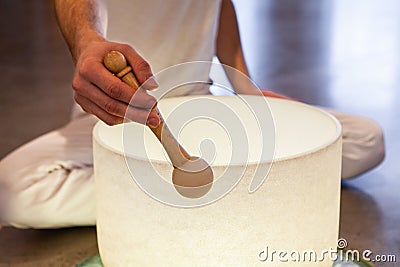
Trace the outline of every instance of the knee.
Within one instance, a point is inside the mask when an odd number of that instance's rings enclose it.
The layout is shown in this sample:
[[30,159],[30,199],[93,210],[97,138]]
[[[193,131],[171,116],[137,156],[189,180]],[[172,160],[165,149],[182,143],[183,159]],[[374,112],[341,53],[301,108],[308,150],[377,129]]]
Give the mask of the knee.
[[384,134],[382,129],[379,124],[374,121],[370,119],[364,118],[364,124],[366,129],[365,138],[360,138],[361,147],[360,150],[365,150],[360,154],[365,158],[361,158],[361,161],[365,162],[367,170],[371,169],[376,166],[380,164],[384,159],[385,155]]
[[375,166],[382,162],[385,157],[385,153],[384,134],[382,129],[376,122],[372,121],[371,120],[371,139],[371,154],[375,154]]
[[5,225],[9,225],[21,228],[37,227],[37,220],[39,220],[42,215],[37,208],[45,203],[46,188],[52,190],[46,186],[46,182],[58,171],[55,169],[51,170],[50,165],[27,166],[20,168],[10,168],[10,166],[15,166],[9,162],[2,163],[0,165],[0,197],[0,222]]
[[355,177],[372,169],[381,163],[385,157],[385,153],[384,134],[382,128],[374,121],[370,119],[362,117],[357,117],[353,120],[356,122],[343,131],[342,179]]
[[[2,172],[2,167],[0,163],[0,224],[9,225],[20,228],[49,228],[80,225],[93,225],[94,215],[93,206],[90,200],[91,194],[92,173],[90,168],[86,169],[82,167],[68,168],[67,164],[42,162],[42,163],[24,167],[24,168],[17,170]],[[88,203],[80,203],[76,200],[77,196],[83,198]]]

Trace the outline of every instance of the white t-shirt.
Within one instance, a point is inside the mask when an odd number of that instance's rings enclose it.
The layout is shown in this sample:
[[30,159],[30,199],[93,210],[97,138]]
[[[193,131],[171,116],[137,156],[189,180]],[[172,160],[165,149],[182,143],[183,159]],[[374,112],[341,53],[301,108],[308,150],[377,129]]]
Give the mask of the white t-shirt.
[[[107,39],[130,44],[149,62],[156,77],[159,72],[177,64],[193,61],[206,61],[211,62],[215,52],[216,39],[221,0],[138,0],[134,1],[124,0],[107,0],[108,20]],[[210,68],[206,63],[198,68],[178,68],[179,72],[174,74],[176,79],[185,76],[184,80],[208,80]],[[208,93],[208,86],[190,86],[180,90],[174,90],[167,96]]]

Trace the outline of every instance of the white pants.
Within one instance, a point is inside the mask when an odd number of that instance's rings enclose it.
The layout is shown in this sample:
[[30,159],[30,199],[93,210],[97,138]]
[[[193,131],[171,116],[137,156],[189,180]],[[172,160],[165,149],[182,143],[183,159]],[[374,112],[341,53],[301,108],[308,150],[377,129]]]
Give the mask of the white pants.
[[[0,163],[0,224],[11,225],[18,227],[49,228],[70,226],[95,225],[95,210],[94,183],[92,163],[92,144],[91,135],[92,129],[97,120],[93,115],[81,114],[64,127],[51,132],[36,139],[19,148],[4,158]],[[343,129],[343,135],[342,178],[348,178],[356,176],[373,168],[384,159],[384,146],[382,130],[376,123],[363,117],[330,111],[341,122]]]

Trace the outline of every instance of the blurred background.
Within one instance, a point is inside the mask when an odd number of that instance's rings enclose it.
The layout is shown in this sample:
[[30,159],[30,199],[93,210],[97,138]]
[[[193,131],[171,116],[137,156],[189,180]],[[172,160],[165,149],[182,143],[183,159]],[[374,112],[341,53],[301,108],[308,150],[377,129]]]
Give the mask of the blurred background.
[[[244,50],[252,78],[262,88],[276,91],[308,103],[366,116],[376,120],[384,128],[386,143],[386,159],[379,167],[353,180],[342,183],[342,193],[340,237],[345,238],[352,249],[371,250],[373,254],[396,255],[400,263],[400,169],[399,165],[400,153],[400,124],[397,120],[400,110],[400,0],[388,0],[234,0],[238,16]],[[20,0],[0,0],[0,110],[2,125],[0,129],[0,158],[27,141],[66,123],[73,103],[71,85],[73,66],[68,50],[57,27],[51,0],[26,1]],[[96,253],[95,229],[91,227],[56,230],[19,230],[5,227],[0,232],[0,266],[16,265],[31,261],[33,266],[42,260],[70,265]],[[394,263],[375,262],[376,266],[398,266]]]

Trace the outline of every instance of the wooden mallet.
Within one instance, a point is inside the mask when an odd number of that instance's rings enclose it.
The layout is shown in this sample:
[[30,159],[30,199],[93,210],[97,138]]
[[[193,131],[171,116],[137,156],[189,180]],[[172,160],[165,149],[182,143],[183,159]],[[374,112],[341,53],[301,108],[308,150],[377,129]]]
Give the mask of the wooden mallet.
[[[160,118],[160,123],[156,128],[149,127],[163,146],[166,152],[171,161],[174,168],[172,176],[172,181],[177,191],[182,195],[189,198],[198,198],[206,194],[210,189],[214,180],[214,176],[211,168],[207,162],[204,159],[190,156],[186,150],[182,147],[171,132],[157,108],[155,108],[150,112],[156,112]],[[110,51],[104,58],[104,65],[109,71],[133,88],[138,88],[141,87],[122,53],[117,51]]]

